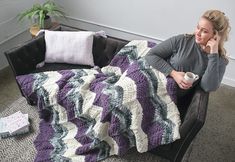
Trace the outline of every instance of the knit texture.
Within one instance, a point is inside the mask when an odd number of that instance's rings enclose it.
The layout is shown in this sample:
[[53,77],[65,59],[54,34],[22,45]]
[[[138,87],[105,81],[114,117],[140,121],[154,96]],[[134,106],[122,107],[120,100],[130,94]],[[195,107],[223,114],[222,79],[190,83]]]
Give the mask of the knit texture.
[[17,79],[25,95],[32,100],[36,101],[40,112],[46,113],[47,120],[41,120],[40,125],[40,131],[34,143],[37,150],[35,161],[83,161],[90,162],[103,160],[111,155],[124,155],[131,147],[136,147],[137,151],[141,152],[145,152],[160,145],[170,143],[180,138],[179,132],[180,118],[178,110],[175,104],[171,99],[166,89],[167,81],[166,77],[161,73],[151,67],[143,58],[150,49],[148,41],[132,41],[121,49],[108,66],[103,68],[63,70],[59,71],[47,72],[18,76]]

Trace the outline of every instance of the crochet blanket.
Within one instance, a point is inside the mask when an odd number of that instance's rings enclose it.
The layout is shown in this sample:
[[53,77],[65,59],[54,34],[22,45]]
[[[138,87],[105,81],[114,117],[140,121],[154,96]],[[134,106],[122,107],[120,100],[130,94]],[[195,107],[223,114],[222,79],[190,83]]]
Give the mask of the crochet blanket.
[[180,138],[179,130],[180,122],[180,118],[178,110],[175,104],[171,99],[167,92],[166,88],[167,78],[161,73],[149,66],[143,57],[147,53],[149,49],[147,41],[132,41],[121,49],[108,66],[102,68],[84,69],[78,69],[55,71],[24,75],[17,77],[17,81],[21,85],[24,95],[37,103],[41,113],[46,113],[49,121],[41,120],[40,125],[40,131],[34,143],[37,150],[35,161],[80,161],[93,162],[102,160],[112,155],[124,155],[131,147],[136,147],[139,152],[145,152],[163,144],[168,144]]

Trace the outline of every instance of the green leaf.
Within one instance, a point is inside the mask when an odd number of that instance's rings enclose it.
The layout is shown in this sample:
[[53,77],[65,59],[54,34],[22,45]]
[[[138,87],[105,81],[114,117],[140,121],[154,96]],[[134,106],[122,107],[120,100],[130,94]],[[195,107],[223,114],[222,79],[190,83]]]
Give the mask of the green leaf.
[[48,16],[54,16],[66,18],[65,17],[66,14],[63,11],[62,7],[60,7],[53,1],[49,0],[42,4],[34,4],[31,8],[26,10],[22,12],[17,15],[18,16],[18,20],[21,21],[26,18],[32,20],[37,19],[38,21],[38,25],[41,27],[45,26],[44,25],[44,19]]

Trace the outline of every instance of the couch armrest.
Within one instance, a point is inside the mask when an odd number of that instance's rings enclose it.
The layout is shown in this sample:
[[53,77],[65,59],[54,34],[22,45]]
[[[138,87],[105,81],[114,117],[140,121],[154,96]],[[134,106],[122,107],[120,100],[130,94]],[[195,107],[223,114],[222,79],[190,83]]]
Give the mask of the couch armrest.
[[180,127],[180,133],[182,138],[190,138],[191,135],[193,139],[194,137],[198,132],[203,125],[204,125],[206,118],[207,109],[209,97],[209,93],[203,90],[198,86],[196,89],[186,113],[183,121],[181,126]]
[[155,149],[151,150],[151,152],[157,155],[164,157],[168,159],[172,162],[176,162],[181,161],[187,149],[193,140],[204,124],[206,119],[207,109],[209,97],[209,93],[204,91],[198,86],[197,86],[192,96],[192,99],[188,107],[187,106],[187,111],[185,115],[179,130],[180,132],[181,138],[172,143],[165,145],[160,146]]
[[174,155],[171,160],[172,161],[181,161],[185,153],[193,140],[203,126],[205,122],[207,113],[209,97],[209,93],[201,89],[199,85],[197,87],[191,101],[186,113],[183,121],[180,127],[180,131],[181,139],[178,140],[173,143],[172,148]]
[[16,47],[5,52],[5,55],[12,70],[15,76],[20,75],[26,74],[31,72],[36,69],[36,65],[44,60],[45,56],[45,44],[44,35],[41,35],[29,41],[18,47]]

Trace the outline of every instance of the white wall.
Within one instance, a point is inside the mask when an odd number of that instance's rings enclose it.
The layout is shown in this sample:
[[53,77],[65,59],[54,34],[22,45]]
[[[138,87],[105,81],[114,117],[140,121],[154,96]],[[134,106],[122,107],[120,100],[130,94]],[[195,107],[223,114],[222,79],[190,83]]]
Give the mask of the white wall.
[[[20,42],[25,41],[29,38],[27,34],[28,33],[23,34],[29,27],[29,21],[25,21],[19,22],[17,16],[20,12],[24,10],[29,8],[36,2],[40,3],[42,1],[38,0],[0,0],[0,69],[2,69],[8,65],[8,64],[4,55],[4,51],[8,50],[8,49],[13,47],[20,43]],[[22,39],[15,38],[19,35],[23,36],[20,38]]]
[[[65,10],[68,15],[68,20],[63,22],[65,23],[90,30],[105,30],[110,35],[111,35],[126,39],[137,39],[141,38],[153,40],[163,40],[173,35],[181,33],[189,33],[193,32],[199,18],[204,11],[208,9],[218,9],[224,11],[230,19],[231,26],[235,28],[235,9],[234,11],[235,2],[232,0],[220,1],[222,0],[206,0],[202,1],[184,0],[179,1],[169,0],[160,1],[156,0],[84,0],[57,0],[57,3],[64,7]],[[228,84],[235,87],[235,73],[231,70],[235,68],[235,60],[231,59],[226,71],[223,81],[223,83]],[[233,44],[235,41],[235,31],[231,32],[230,40],[226,45],[228,53],[235,59],[235,47]]]

